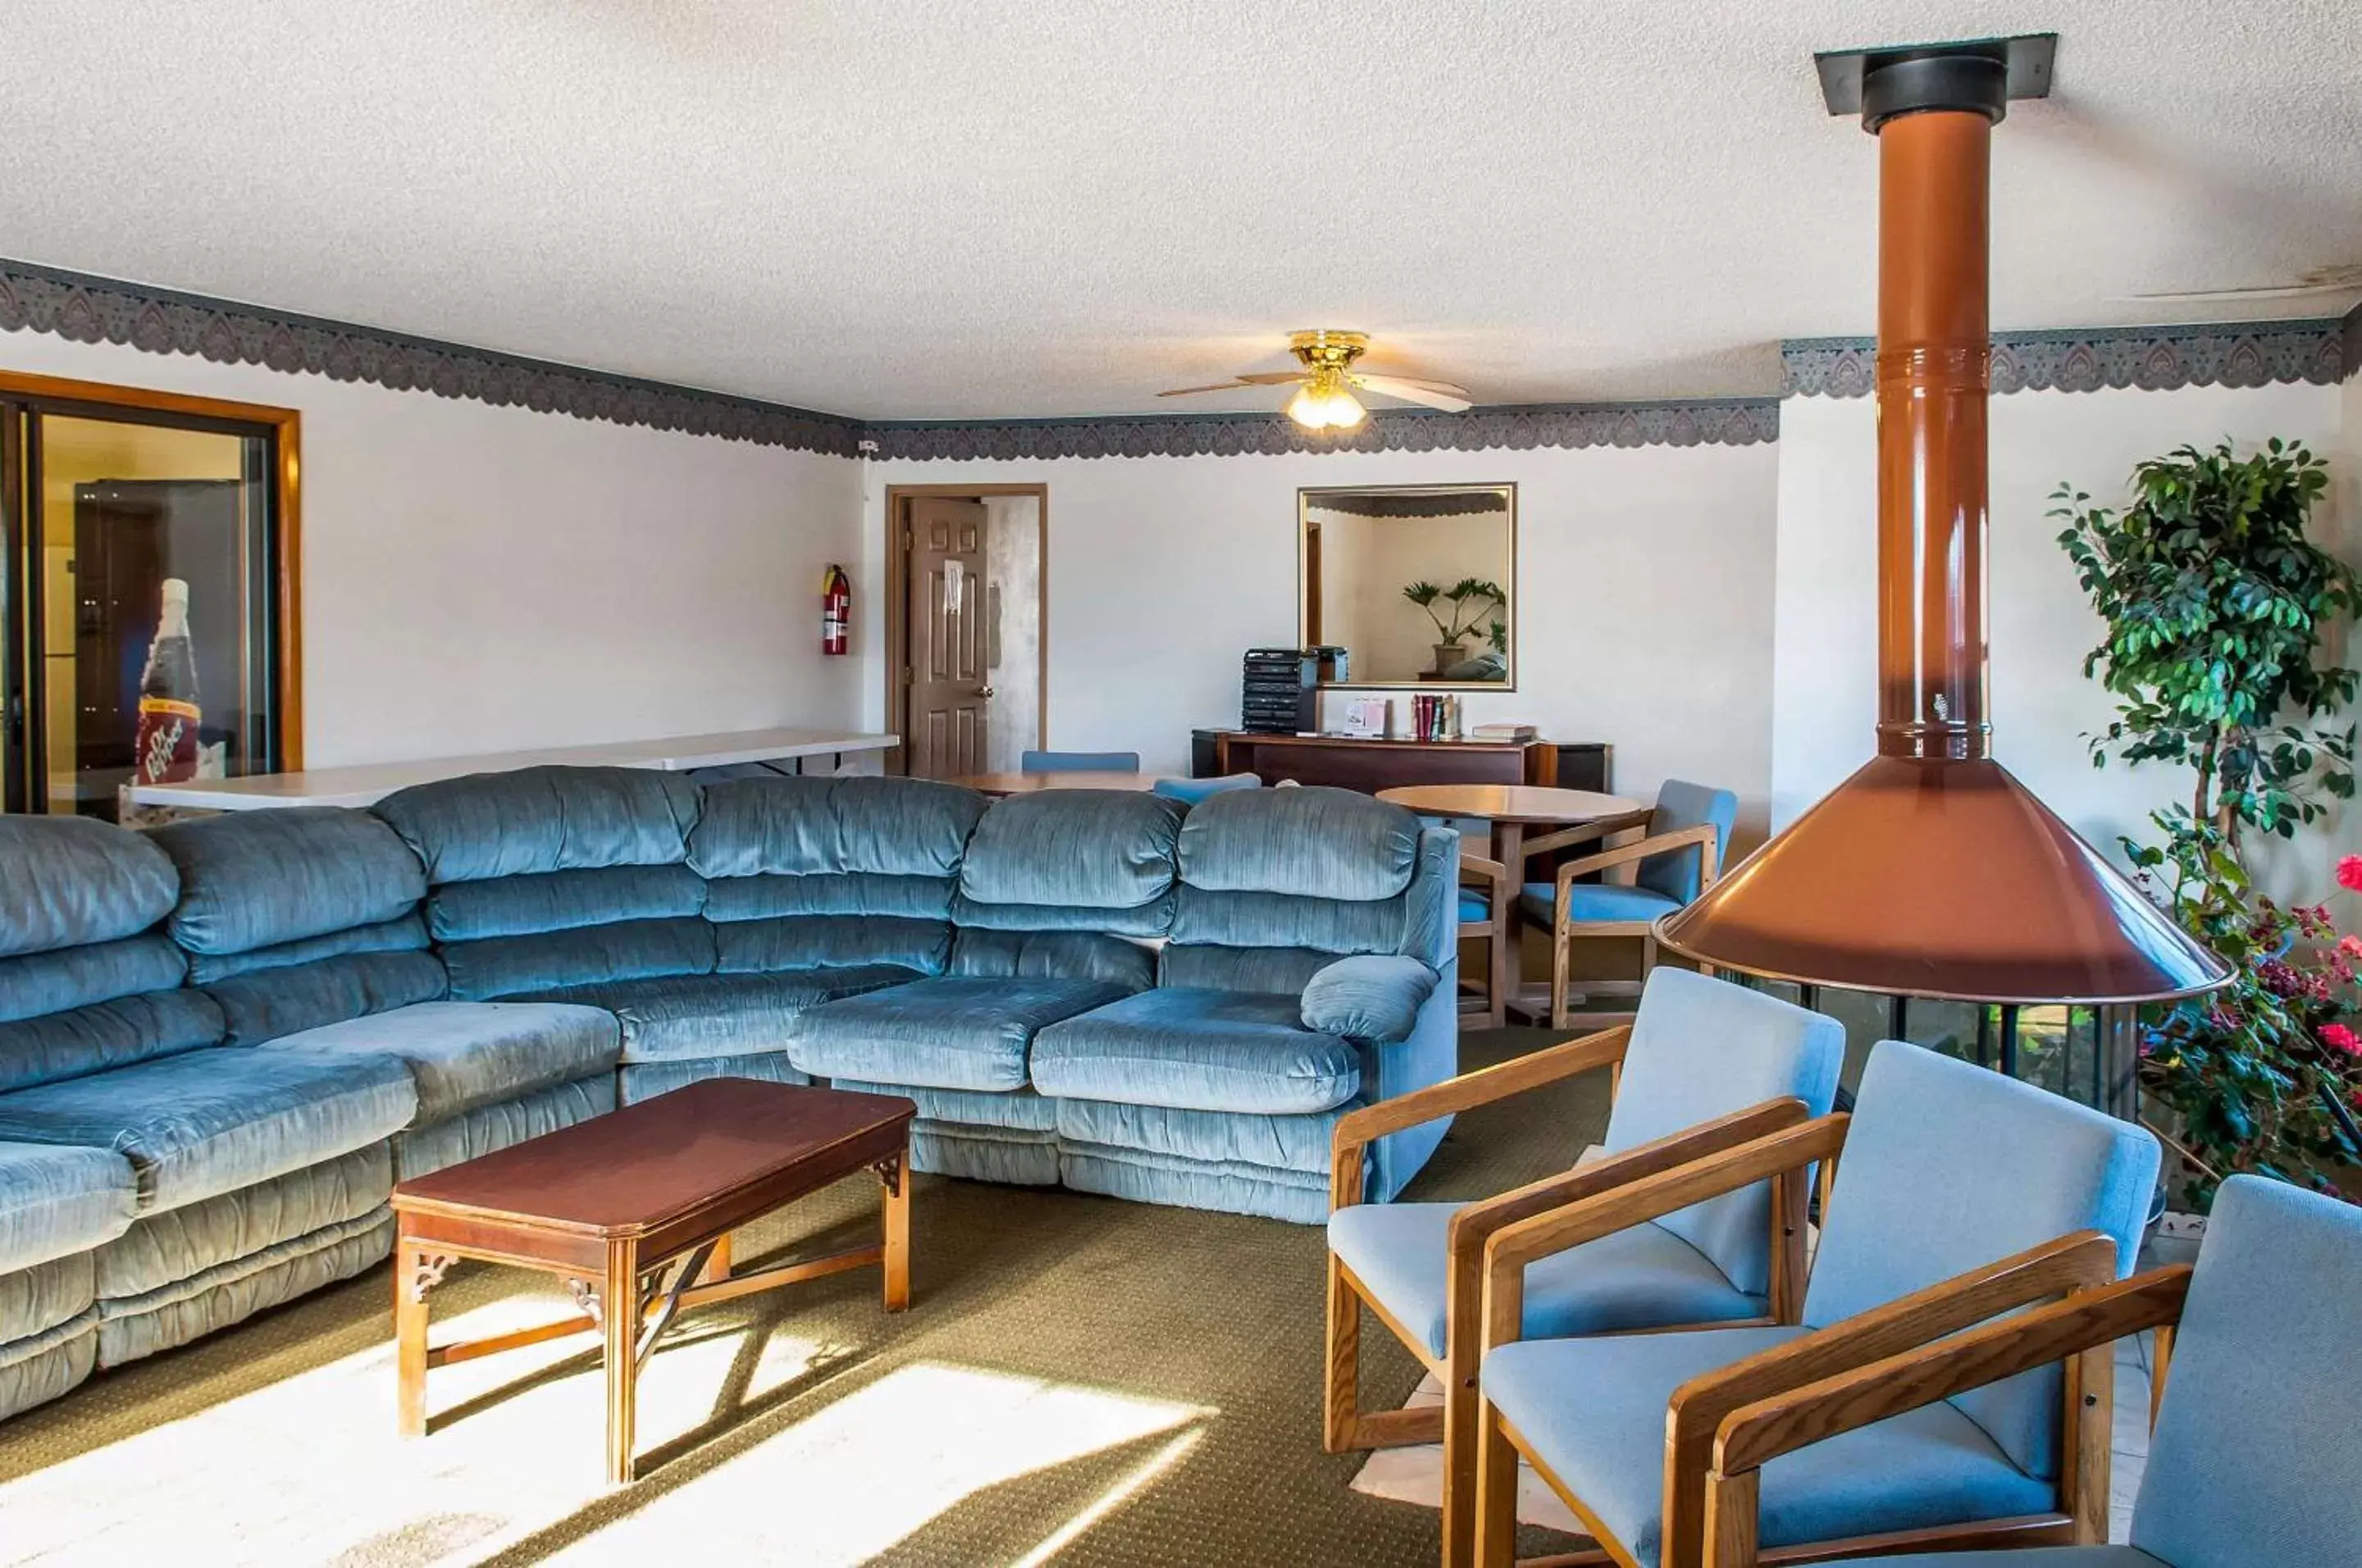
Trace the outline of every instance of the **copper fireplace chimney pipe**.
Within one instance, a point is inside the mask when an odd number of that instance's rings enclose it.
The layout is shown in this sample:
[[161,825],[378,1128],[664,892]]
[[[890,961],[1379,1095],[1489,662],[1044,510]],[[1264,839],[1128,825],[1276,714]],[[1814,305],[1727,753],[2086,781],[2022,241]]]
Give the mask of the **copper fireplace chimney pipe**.
[[1693,904],[1658,922],[1660,944],[1710,966],[1811,985],[1966,1001],[2117,1003],[2186,996],[2224,984],[2229,973],[1992,758],[1987,709],[1987,613],[1990,139],[2010,97],[2047,94],[2052,36],[1822,56],[1818,61],[1832,113],[1857,113],[1881,143],[1881,212],[1877,368],[1879,703],[1874,757]]

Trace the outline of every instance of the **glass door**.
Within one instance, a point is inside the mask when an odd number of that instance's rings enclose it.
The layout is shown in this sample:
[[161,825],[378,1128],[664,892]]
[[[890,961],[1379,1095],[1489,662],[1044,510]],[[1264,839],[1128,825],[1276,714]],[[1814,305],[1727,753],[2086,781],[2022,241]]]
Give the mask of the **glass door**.
[[279,767],[277,538],[273,517],[277,434],[272,426],[53,399],[3,403],[7,485],[6,654],[0,666],[8,718],[5,732],[7,810],[138,820],[127,792],[133,785],[271,771]]

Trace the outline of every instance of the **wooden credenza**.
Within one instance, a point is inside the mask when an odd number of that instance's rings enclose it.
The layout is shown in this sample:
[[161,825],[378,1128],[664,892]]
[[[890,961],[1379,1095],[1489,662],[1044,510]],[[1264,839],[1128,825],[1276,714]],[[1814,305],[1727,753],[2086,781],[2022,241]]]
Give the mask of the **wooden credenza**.
[[1407,785],[1454,783],[1530,784],[1608,792],[1612,785],[1612,747],[1605,744],[1561,745],[1545,741],[1519,744],[1471,741],[1421,741],[1248,732],[1234,730],[1200,730],[1193,733],[1193,775],[1202,777],[1253,772],[1269,785],[1289,780],[1305,785],[1326,785],[1369,792]]

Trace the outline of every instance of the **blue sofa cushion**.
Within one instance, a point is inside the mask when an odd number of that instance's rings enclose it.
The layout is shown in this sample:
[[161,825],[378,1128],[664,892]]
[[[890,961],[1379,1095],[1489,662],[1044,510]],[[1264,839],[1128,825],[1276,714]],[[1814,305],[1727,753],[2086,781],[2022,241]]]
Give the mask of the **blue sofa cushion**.
[[1179,834],[1178,858],[1181,878],[1195,890],[1266,892],[1327,900],[1372,900],[1390,899],[1407,889],[1415,868],[1420,823],[1412,812],[1354,791],[1323,787],[1220,793],[1193,807]]
[[1418,960],[1398,956],[1363,955],[1341,958],[1319,970],[1307,985],[1301,998],[1301,1019],[1305,1028],[1315,1032],[1377,1042],[1407,1039],[1440,977]]
[[687,840],[698,819],[701,797],[696,784],[676,773],[635,768],[543,767],[478,775],[419,785],[390,794],[371,808],[416,854],[433,885],[600,867],[679,864],[687,857]]
[[[1537,1261],[1527,1268],[1522,1335],[1531,1340],[1616,1333],[1761,1317],[1766,1312],[1766,1298],[1739,1291],[1697,1248],[1655,1223],[1643,1222]],[[1448,1231],[1459,1205],[1450,1203],[1360,1204],[1335,1211],[1329,1220],[1329,1247],[1394,1320],[1418,1333],[1436,1358],[1447,1353]]]
[[949,916],[955,882],[950,876],[900,876],[873,873],[849,873],[842,875],[756,875],[716,878],[710,883],[704,915],[716,922],[807,915],[880,915],[944,920]]
[[1410,906],[1407,894],[1372,900],[1332,900],[1268,892],[1205,890],[1185,883],[1178,890],[1172,930],[1175,941],[1194,944],[1223,944],[1241,947],[1300,947],[1338,955],[1400,953],[1406,951]]
[[581,986],[518,999],[571,1002],[606,1009],[616,1016],[622,1029],[622,1060],[625,1063],[701,1059],[787,1050],[796,1019],[807,1010],[827,1001],[916,979],[914,972],[889,965],[761,974],[659,977]]
[[116,1239],[99,1248],[94,1257],[96,1295],[115,1302],[190,1282],[205,1271],[370,1215],[387,1202],[394,1180],[390,1143],[381,1141],[328,1161],[177,1209],[147,1214]]
[[[1848,1568],[2178,1568],[2174,1565],[2129,1545],[2084,1547],[2031,1547],[1961,1552],[1950,1551],[1846,1559]],[[2253,1568],[2244,1559],[2234,1559],[2239,1568]],[[2303,1559],[2308,1563],[2320,1559]]]
[[1108,934],[1142,938],[1160,937],[1170,932],[1175,903],[1175,890],[1170,890],[1145,904],[1120,909],[1084,905],[979,902],[955,893],[952,911],[954,922],[961,928],[1024,932],[1097,932]]
[[446,997],[447,989],[444,967],[432,954],[416,951],[357,952],[294,966],[242,973],[207,987],[205,991],[221,1008],[227,1044],[251,1045],[286,1034]]
[[176,865],[181,883],[180,900],[168,922],[173,939],[193,953],[228,955],[397,919],[412,911],[426,890],[419,862],[384,825],[365,812],[336,807],[305,807],[226,813],[160,826],[149,834]]
[[360,954],[424,952],[430,946],[425,921],[414,911],[391,921],[348,928],[317,936],[234,954],[188,955],[187,967],[190,983],[202,987],[258,971],[291,968],[328,959]]
[[817,1007],[798,1020],[789,1054],[797,1066],[816,1076],[986,1091],[1014,1091],[1026,1086],[1028,1048],[1043,1028],[1124,996],[1122,987],[1104,981],[1030,977],[938,977]]
[[445,1002],[425,1003],[277,1038],[263,1049],[331,1055],[383,1055],[397,1058],[408,1066],[417,1093],[419,1123],[428,1124],[464,1111],[614,1068],[621,1054],[621,1028],[613,1013],[580,1005]]
[[131,1223],[136,1209],[136,1185],[132,1167],[121,1155],[103,1148],[64,1147],[19,1143],[0,1143],[0,1275],[88,1250],[123,1233]]
[[[1483,1361],[1482,1392],[1544,1463],[1647,1568],[1661,1563],[1665,1413],[1673,1393],[1687,1380],[1769,1348],[1792,1342],[1809,1331],[1789,1327],[1734,1327],[1708,1331],[1518,1342],[1496,1348]],[[2017,1469],[1977,1424],[1949,1403],[1938,1402],[1775,1458],[1761,1469],[1760,1545],[1769,1547],[2049,1512],[2056,1507],[2055,1487]]]
[[0,900],[0,957],[109,942],[144,932],[171,913],[178,890],[178,877],[171,860],[144,835],[92,819],[64,816],[0,815],[0,864],[10,868],[6,899]]
[[1170,988],[1191,988],[1272,993],[1297,999],[1314,976],[1336,959],[1336,954],[1298,947],[1246,947],[1173,942],[1165,944],[1159,954],[1159,984]]
[[777,777],[718,782],[707,787],[703,816],[690,840],[690,862],[701,875],[717,879],[771,874],[796,876],[855,874],[947,879],[958,872],[964,849],[986,803],[975,791],[928,780],[874,777],[821,778]]
[[224,1035],[223,1012],[212,999],[198,991],[158,990],[39,1017],[0,1023],[0,1092],[52,1083],[215,1044]]
[[1142,992],[1041,1032],[1032,1052],[1032,1083],[1043,1094],[1212,1110],[1297,1113],[1325,1110],[1352,1098],[1362,1085],[1361,1057],[1349,1042],[1304,1028],[1297,998],[1169,987]]
[[543,933],[622,921],[698,915],[706,902],[706,882],[684,865],[581,868],[441,885],[428,899],[427,916],[436,941],[449,942]]
[[[1632,886],[1575,882],[1569,887],[1569,919],[1571,922],[1649,922],[1681,907],[1675,900],[1649,889]],[[1537,881],[1524,886],[1519,896],[1519,911],[1529,921],[1548,931],[1555,921],[1555,884]]]
[[833,966],[893,965],[922,975],[943,970],[953,941],[951,926],[944,921],[882,916],[795,916],[715,924],[712,928],[717,952],[717,973],[757,973]]
[[1016,977],[1103,980],[1135,991],[1154,984],[1155,955],[1148,946],[1100,933],[1074,931],[1019,932],[970,929],[959,932],[953,948],[949,972],[955,975],[988,977]]
[[187,971],[186,955],[161,933],[149,933],[138,936],[0,959],[0,1023],[41,1016],[179,986]]
[[[1803,1308],[1804,1324],[1823,1327],[2058,1237],[2091,1228],[2116,1240],[2120,1271],[2129,1272],[2136,1255],[2160,1160],[2157,1141],[2146,1131],[2024,1082],[1903,1043],[1884,1040],[1873,1047],[1857,1091],[1857,1109],[1834,1184]],[[2053,1366],[1959,1395],[1954,1402],[1988,1431],[2017,1465],[2036,1477],[2056,1475],[2059,1374]]]
[[1320,1112],[1280,1115],[1207,1110],[1087,1099],[1043,1099],[1056,1108],[1055,1128],[1068,1144],[1131,1151],[1218,1165],[1251,1166],[1317,1176],[1325,1183],[1330,1167],[1334,1124],[1361,1099],[1355,1100]]
[[831,1080],[831,1087],[847,1091],[905,1096],[917,1104],[919,1120],[964,1129],[988,1129],[999,1132],[1048,1135],[1057,1131],[1059,1103],[1023,1088],[1011,1091],[984,1091],[886,1083],[841,1077]]
[[451,997],[463,1000],[489,1000],[576,987],[664,976],[708,974],[714,968],[716,955],[713,928],[701,919],[690,917],[616,922],[541,933],[448,944],[442,948],[442,961],[449,975]]
[[1175,846],[1185,806],[1153,795],[1130,791],[1058,790],[1010,797],[991,803],[977,823],[959,870],[961,904],[1043,907],[1065,910],[1134,911],[1159,903],[1174,888]]
[[144,1063],[118,1070],[0,1096],[0,1140],[111,1149],[128,1159],[136,1174],[141,1212],[171,1209],[319,1163],[390,1136],[411,1121],[418,1103],[403,1064],[390,1056],[321,1057],[294,1053],[215,1048]]

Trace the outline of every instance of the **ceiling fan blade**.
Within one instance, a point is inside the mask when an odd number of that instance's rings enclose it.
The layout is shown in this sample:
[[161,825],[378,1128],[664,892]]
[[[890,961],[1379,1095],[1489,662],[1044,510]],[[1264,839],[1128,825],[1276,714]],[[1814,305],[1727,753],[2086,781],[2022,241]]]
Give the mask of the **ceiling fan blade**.
[[1165,391],[1155,395],[1165,397],[1253,388],[1260,386],[1294,382],[1304,379],[1303,372],[1273,372],[1241,376],[1221,383]]
[[1373,392],[1444,412],[1456,413],[1468,411],[1473,403],[1459,389],[1442,390],[1433,384],[1410,381],[1390,377],[1355,373],[1349,375],[1348,380]]
[[[1454,396],[1467,396],[1467,389],[1457,384],[1408,377],[1384,376],[1379,378],[1399,385],[1414,387]],[[1374,377],[1377,372],[1353,371],[1354,376]]]

